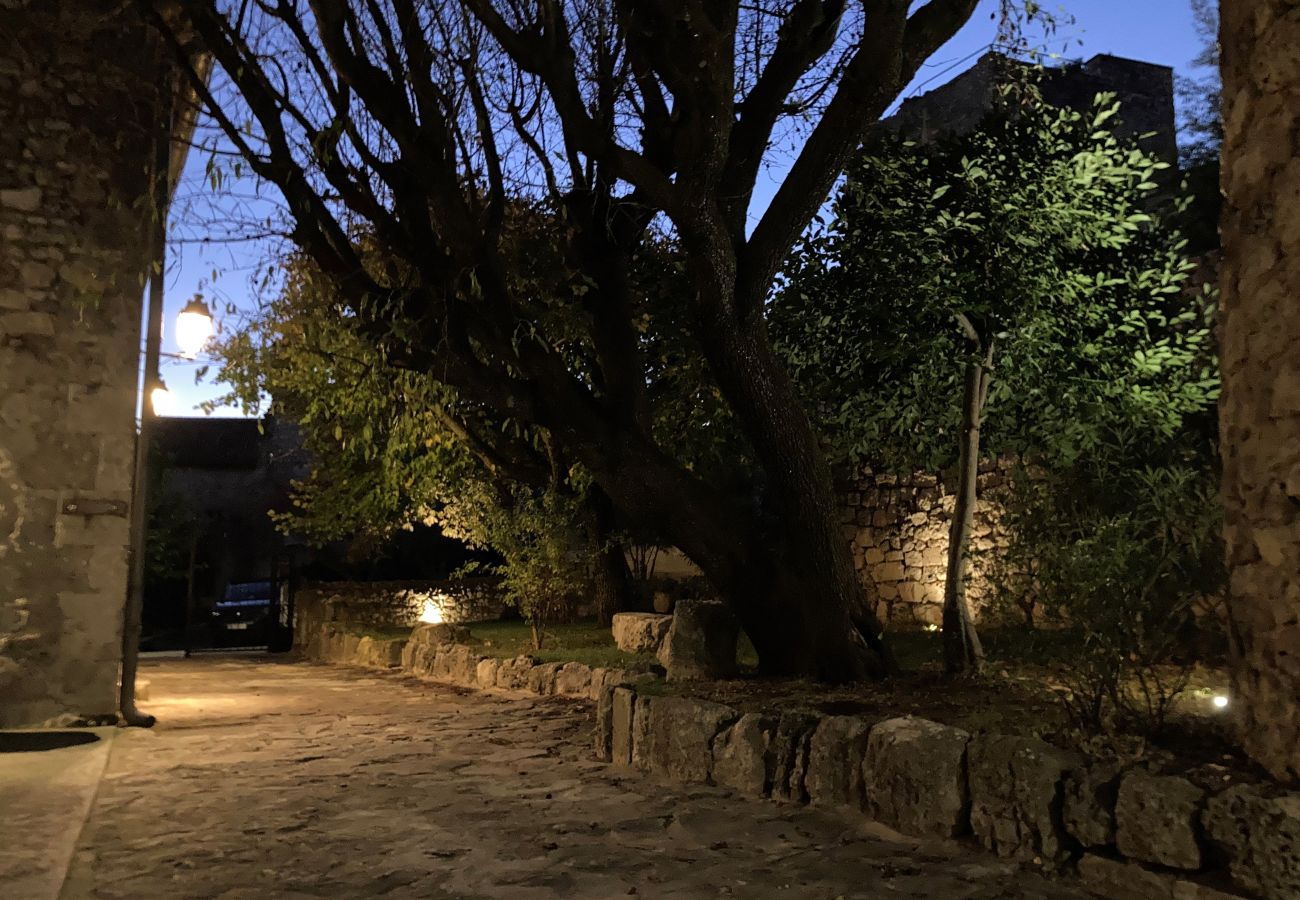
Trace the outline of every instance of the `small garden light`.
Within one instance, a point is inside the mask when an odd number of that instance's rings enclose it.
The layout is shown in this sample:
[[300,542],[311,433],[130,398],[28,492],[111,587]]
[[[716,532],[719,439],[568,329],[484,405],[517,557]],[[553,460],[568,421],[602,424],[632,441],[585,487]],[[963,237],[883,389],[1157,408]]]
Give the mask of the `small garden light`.
[[1227,695],[1221,694],[1213,695],[1212,702],[1216,709],[1225,709],[1229,704],[1229,699]]
[[432,624],[438,624],[443,622],[443,614],[440,606],[431,599],[426,599],[423,604],[422,612],[417,621]]
[[212,333],[213,327],[212,315],[201,294],[195,294],[178,315],[176,322],[176,340],[182,355],[191,359],[197,357]]

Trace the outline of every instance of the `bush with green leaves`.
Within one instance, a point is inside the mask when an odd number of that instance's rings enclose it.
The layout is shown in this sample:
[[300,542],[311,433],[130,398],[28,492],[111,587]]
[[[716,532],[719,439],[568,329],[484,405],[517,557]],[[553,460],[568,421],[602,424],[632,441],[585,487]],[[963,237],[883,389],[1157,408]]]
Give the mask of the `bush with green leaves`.
[[1218,628],[1218,610],[1226,584],[1215,461],[1210,441],[1189,431],[1172,441],[1136,444],[1125,434],[1065,468],[1019,472],[1004,504],[1009,543],[998,551],[992,571],[997,604],[1055,627],[1072,629],[1080,638],[1079,653],[1062,673],[1068,693],[1063,699],[1075,725],[1089,732],[1134,731],[1150,734],[1160,731],[1185,684],[1197,650]]
[[452,502],[445,505],[432,517],[447,535],[461,540],[471,547],[494,550],[503,558],[500,565],[489,567],[501,577],[505,598],[523,614],[531,628],[534,649],[543,649],[547,626],[572,622],[583,598],[592,596],[594,577],[590,538],[585,527],[580,484],[569,490],[531,490],[519,485],[481,484],[477,490],[465,490]]

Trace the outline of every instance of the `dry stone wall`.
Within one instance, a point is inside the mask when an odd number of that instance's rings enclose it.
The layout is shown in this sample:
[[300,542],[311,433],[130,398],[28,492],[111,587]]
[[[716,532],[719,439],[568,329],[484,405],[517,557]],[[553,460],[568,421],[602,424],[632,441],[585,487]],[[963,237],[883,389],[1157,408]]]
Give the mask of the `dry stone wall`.
[[[933,474],[902,476],[864,471],[840,479],[839,492],[842,502],[841,521],[852,548],[854,563],[870,597],[876,598],[878,614],[886,624],[903,627],[941,623],[943,588],[947,569],[948,537],[954,503],[954,488]],[[1001,538],[997,493],[1004,488],[1016,461],[1011,458],[983,462],[978,478],[979,504],[976,510],[970,555],[971,576],[967,588],[969,601],[978,617],[989,591],[982,554],[996,547]]]
[[159,68],[142,24],[107,0],[0,0],[0,300],[0,726],[114,717],[126,579],[142,285],[147,249],[147,223],[138,201],[148,191],[145,168],[151,156]]
[[610,684],[599,693],[594,746],[597,758],[672,781],[712,784],[783,803],[809,803],[852,809],[909,835],[970,839],[998,855],[1057,871],[1075,870],[1100,897],[1211,900],[1246,896],[1285,900],[1300,896],[1300,794],[1214,772],[1163,771],[1151,763],[1094,759],[1035,738],[1016,735],[976,734],[911,716],[881,720],[794,710],[745,713],[706,699],[666,695],[656,685]]
[[462,579],[414,582],[345,582],[313,584],[298,590],[294,598],[297,620],[310,628],[318,621],[373,627],[412,627],[424,612],[426,603],[432,603],[437,609],[442,622],[456,623],[489,620],[500,617],[506,604],[497,578],[468,578]]
[[1225,137],[1221,178],[1224,193],[1221,340],[1223,395],[1220,405],[1226,545],[1230,567],[1231,618],[1238,651],[1234,691],[1241,698],[1242,734],[1247,751],[1279,778],[1300,780],[1300,535],[1300,7],[1292,0],[1238,0],[1222,5],[1221,31]]

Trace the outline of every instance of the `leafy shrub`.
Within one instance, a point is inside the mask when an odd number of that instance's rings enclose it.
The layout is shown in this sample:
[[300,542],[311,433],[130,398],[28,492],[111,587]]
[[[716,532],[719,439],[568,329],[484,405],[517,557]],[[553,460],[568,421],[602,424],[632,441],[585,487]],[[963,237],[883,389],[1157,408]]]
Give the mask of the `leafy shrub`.
[[1160,731],[1187,680],[1199,636],[1216,627],[1211,608],[1220,600],[1227,581],[1220,539],[1220,515],[1214,459],[1182,447],[1111,447],[1103,454],[1092,454],[1063,470],[1018,473],[1004,507],[1010,542],[992,567],[996,601],[1004,609],[1079,633],[1080,655],[1063,673],[1069,692],[1064,702],[1075,725],[1089,732],[1137,731],[1150,734]]

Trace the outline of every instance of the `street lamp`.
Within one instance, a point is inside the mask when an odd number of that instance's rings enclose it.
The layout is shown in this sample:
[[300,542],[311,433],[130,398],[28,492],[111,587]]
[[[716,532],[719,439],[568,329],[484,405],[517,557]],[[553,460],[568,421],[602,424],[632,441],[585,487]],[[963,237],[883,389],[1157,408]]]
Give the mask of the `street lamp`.
[[171,393],[160,377],[150,392],[150,403],[153,415],[157,417],[164,417],[173,415],[177,409],[177,403],[175,395]]
[[176,322],[176,340],[182,355],[190,359],[196,358],[211,335],[213,328],[213,317],[201,294],[195,294],[178,315]]

